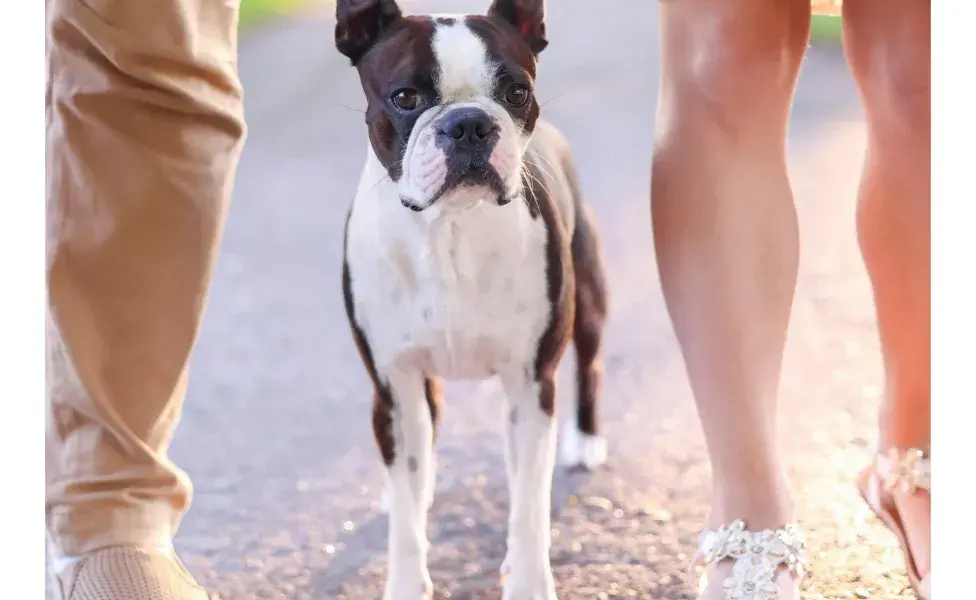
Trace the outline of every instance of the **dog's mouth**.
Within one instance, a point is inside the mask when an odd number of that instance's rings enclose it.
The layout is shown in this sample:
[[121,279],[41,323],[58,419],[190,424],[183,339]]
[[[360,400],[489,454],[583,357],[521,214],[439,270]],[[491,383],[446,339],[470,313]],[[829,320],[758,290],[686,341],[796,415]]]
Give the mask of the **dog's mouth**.
[[469,208],[490,200],[499,206],[507,205],[515,199],[515,195],[510,193],[501,177],[494,168],[486,164],[470,163],[462,167],[453,169],[448,173],[442,186],[433,194],[428,202],[424,205],[409,197],[401,196],[401,203],[407,208],[416,212],[420,212],[443,200],[448,204],[461,208]]

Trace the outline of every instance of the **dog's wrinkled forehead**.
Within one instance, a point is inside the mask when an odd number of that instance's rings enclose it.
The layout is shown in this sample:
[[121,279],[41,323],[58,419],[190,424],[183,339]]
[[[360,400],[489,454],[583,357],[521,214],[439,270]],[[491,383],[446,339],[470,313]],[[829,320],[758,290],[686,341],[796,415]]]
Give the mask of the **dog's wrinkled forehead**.
[[444,18],[437,21],[431,42],[437,61],[438,73],[436,79],[438,93],[442,104],[465,101],[478,96],[490,96],[495,86],[495,72],[498,66],[495,60],[488,55],[485,42],[472,31],[464,21],[453,20]]
[[476,15],[460,16],[424,16],[405,16],[393,25],[358,65],[368,95],[378,98],[398,86],[430,86],[432,92],[436,92],[438,105],[463,101],[479,96],[492,96],[502,73],[516,73],[530,80],[535,78],[536,58],[515,32],[490,18]]

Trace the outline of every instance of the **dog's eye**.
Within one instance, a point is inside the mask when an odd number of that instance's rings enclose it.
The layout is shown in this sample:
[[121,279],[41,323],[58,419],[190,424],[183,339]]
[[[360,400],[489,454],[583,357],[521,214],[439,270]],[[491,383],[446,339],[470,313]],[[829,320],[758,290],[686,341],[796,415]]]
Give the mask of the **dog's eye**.
[[526,86],[519,84],[513,84],[507,88],[504,94],[504,101],[512,106],[519,107],[523,106],[528,100],[530,95],[529,90]]
[[420,104],[420,96],[416,90],[408,89],[405,88],[397,91],[392,95],[391,99],[395,106],[406,111],[411,111],[417,108]]

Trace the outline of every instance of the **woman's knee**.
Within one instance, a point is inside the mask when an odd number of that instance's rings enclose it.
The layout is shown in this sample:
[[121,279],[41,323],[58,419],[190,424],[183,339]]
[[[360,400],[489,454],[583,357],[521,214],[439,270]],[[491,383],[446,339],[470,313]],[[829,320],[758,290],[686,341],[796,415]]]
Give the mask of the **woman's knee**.
[[[844,0],[844,35],[847,58],[864,100],[867,119],[871,123],[872,135],[906,137],[918,145],[929,136],[930,120],[930,4],[924,1],[910,2],[881,2],[877,0]],[[926,144],[923,151],[929,152]]]
[[773,129],[785,128],[790,102],[808,39],[810,16],[810,0],[661,0],[662,89],[659,123],[711,123],[731,132],[756,130],[757,123],[769,122]]

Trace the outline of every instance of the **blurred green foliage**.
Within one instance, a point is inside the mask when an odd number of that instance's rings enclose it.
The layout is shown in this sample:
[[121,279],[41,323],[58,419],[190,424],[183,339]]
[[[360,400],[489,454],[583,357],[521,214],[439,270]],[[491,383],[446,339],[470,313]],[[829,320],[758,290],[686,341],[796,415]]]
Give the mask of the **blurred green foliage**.
[[310,0],[241,0],[240,11],[240,26],[245,27],[271,17],[287,15],[295,13],[310,4]]
[[811,22],[811,28],[810,37],[812,43],[839,43],[841,40],[841,17],[834,15],[813,15]]

